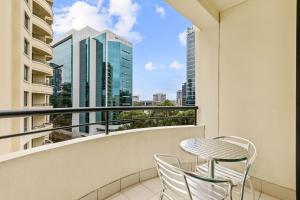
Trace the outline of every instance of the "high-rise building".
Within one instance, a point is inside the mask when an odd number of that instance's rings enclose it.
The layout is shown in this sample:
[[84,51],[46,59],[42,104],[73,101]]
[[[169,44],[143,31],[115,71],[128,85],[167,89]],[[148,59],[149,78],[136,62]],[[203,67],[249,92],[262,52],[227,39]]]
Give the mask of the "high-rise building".
[[[132,44],[119,36],[107,30],[99,32],[89,27],[87,27],[79,31],[72,30],[59,40],[53,45],[54,56],[52,61],[57,67],[54,72],[54,77],[53,81],[54,87],[53,103],[55,107],[93,107],[116,106],[128,106],[132,105]],[[100,121],[104,118],[101,113],[81,113],[79,114],[73,114],[68,121],[74,125],[79,124],[91,123]],[[83,126],[72,130],[75,132],[95,134],[98,126]]]
[[[1,70],[0,77],[1,83],[6,83],[0,87],[0,109],[7,110],[39,108],[49,108],[49,97],[52,93],[52,88],[49,80],[53,73],[52,69],[47,62],[52,59],[52,50],[51,45],[53,32],[51,26],[53,19],[53,13],[52,8],[53,0],[22,0],[14,1],[10,0],[0,1],[0,11],[1,15],[0,19],[1,29],[0,33],[1,52]],[[18,118],[6,120],[0,122],[0,134],[27,132],[48,128],[52,126],[49,122],[49,116],[41,115],[32,117]],[[0,154],[16,151],[42,145],[48,137],[49,132],[31,135],[13,138],[14,139],[1,140],[0,145]]]
[[176,104],[177,106],[181,106],[182,104],[182,90],[178,90],[176,94]]
[[186,83],[183,83],[182,86],[182,91],[181,89],[182,93],[182,105],[185,106],[186,106],[187,93],[186,90],[187,86],[186,88]]
[[155,93],[157,94],[153,94],[153,102],[156,103],[160,103],[166,101],[166,94],[160,93]]
[[187,106],[191,106],[195,105],[195,27],[193,26],[188,28],[187,29],[187,54],[187,64],[186,83],[186,104]]

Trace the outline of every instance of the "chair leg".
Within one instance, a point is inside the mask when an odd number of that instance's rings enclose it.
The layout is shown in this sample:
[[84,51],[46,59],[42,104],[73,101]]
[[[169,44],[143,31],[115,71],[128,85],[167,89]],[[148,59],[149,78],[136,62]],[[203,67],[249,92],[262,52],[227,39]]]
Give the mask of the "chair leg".
[[250,184],[250,188],[252,192],[253,198],[253,200],[256,200],[255,190],[252,183],[251,178],[249,180]]
[[162,189],[162,192],[161,190],[159,200],[163,200],[164,194],[164,189]]

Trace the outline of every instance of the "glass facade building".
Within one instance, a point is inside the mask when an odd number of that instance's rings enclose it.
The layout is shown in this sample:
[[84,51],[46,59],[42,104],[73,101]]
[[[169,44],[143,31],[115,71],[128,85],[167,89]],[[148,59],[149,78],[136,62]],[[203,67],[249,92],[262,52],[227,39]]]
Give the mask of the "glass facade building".
[[187,30],[187,69],[186,88],[186,100],[185,105],[190,106],[194,106],[195,104],[195,31],[194,27],[189,27]]
[[[130,43],[109,31],[97,32],[88,28],[87,30],[75,31],[68,37],[55,44],[52,49],[54,53],[52,63],[64,66],[55,69],[53,81],[54,87],[54,93],[52,100],[55,107],[89,107],[120,106],[132,106],[132,47]],[[77,114],[73,114],[72,124],[83,124],[103,121],[104,117],[100,112],[93,115],[84,113]],[[77,129],[80,133],[90,133],[89,128],[83,126]],[[118,113],[111,113],[111,119],[115,118]]]
[[53,90],[54,92],[51,100],[54,107],[72,107],[72,63],[73,59],[72,48],[72,38],[67,38],[67,39],[61,42],[60,44],[53,46],[53,55],[55,55],[52,60],[51,63],[55,63],[56,64],[52,66],[54,70],[54,75],[52,80]]

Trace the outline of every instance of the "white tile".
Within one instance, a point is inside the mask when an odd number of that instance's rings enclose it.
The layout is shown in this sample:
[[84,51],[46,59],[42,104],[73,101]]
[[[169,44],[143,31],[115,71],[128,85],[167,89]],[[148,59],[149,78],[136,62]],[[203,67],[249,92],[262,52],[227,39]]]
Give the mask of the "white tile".
[[150,169],[144,170],[140,172],[140,181],[143,181],[154,178],[158,176],[157,171],[157,169],[156,168],[152,168]]
[[130,175],[121,179],[121,190],[122,190],[135,184],[139,183],[140,177],[139,178],[139,173],[135,173],[135,174]]
[[272,197],[268,195],[262,193],[259,200],[280,200],[278,198]]
[[97,200],[97,191],[95,191],[87,195],[80,199],[81,200]]
[[105,200],[129,200],[125,195],[121,193],[118,193],[112,196]]
[[160,195],[159,197],[159,195],[155,195],[148,200],[159,200]]
[[[244,196],[244,200],[253,200],[253,195],[251,189],[249,187],[245,187]],[[233,199],[238,198],[239,198],[240,194],[240,187],[236,188],[234,188],[233,191]],[[260,195],[260,192],[256,191],[255,190],[255,194],[256,200],[258,200]]]
[[102,200],[105,199],[110,196],[119,192],[120,192],[121,188],[120,187],[120,180],[113,182],[107,185],[106,185],[98,190],[98,200]]
[[126,189],[127,190],[122,191],[121,193],[125,195],[128,199],[133,200],[147,200],[152,197],[152,196],[156,194],[152,192],[151,191],[141,184],[139,184]]
[[156,179],[151,179],[147,181],[141,183],[150,190],[155,193],[159,193],[162,189],[162,185],[160,179],[158,178],[154,178]]

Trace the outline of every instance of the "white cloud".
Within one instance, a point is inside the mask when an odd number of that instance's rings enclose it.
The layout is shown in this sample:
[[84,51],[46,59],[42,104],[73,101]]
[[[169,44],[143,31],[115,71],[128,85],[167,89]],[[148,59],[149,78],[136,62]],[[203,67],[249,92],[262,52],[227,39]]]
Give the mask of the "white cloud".
[[180,69],[184,67],[184,65],[178,61],[176,60],[175,60],[168,66],[172,69]]
[[146,64],[145,67],[146,70],[151,71],[155,70],[158,68],[151,62],[150,62]]
[[181,46],[186,46],[187,45],[186,36],[186,30],[185,30],[179,34],[178,37],[179,41]]
[[156,11],[160,16],[161,18],[165,18],[165,9],[157,4],[155,4]]
[[137,22],[137,17],[139,9],[139,5],[133,0],[110,0],[107,6],[103,5],[103,0],[81,0],[76,2],[70,6],[61,8],[55,8],[55,13],[53,29],[56,34],[61,34],[73,29],[79,30],[87,26],[89,26],[99,31],[106,29],[110,29],[114,32],[126,38],[132,42],[137,43],[142,40],[142,36],[137,32],[133,30]]

